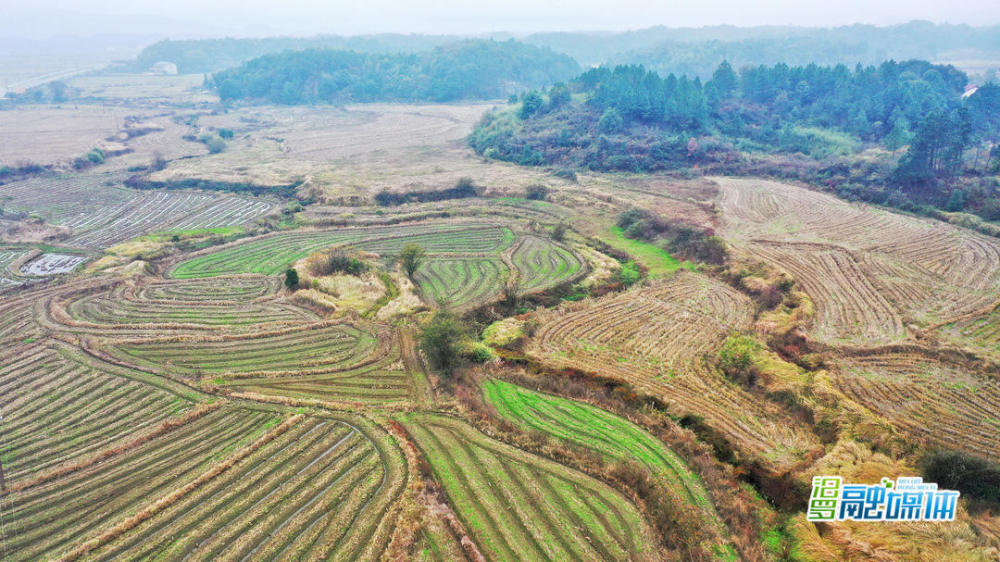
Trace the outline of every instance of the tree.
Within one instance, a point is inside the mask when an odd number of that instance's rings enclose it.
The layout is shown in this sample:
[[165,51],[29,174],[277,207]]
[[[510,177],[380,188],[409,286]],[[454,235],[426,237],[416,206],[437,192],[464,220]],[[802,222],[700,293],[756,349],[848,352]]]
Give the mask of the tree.
[[551,233],[551,237],[552,239],[560,242],[564,240],[567,229],[568,228],[565,222],[561,221],[555,225]]
[[299,281],[299,277],[296,269],[290,268],[286,270],[284,282],[286,288],[290,289],[294,289],[298,285]]
[[421,266],[424,261],[426,254],[425,250],[420,246],[411,242],[400,252],[399,259],[401,265],[407,276],[412,278],[417,269]]
[[553,86],[549,92],[549,109],[552,110],[568,105],[571,100],[571,94],[569,88],[564,84],[559,83]]
[[445,375],[451,375],[460,362],[461,354],[461,344],[468,336],[465,328],[457,316],[446,310],[439,310],[434,315],[422,328],[419,335],[419,341],[421,350],[428,359],[432,368]]
[[946,210],[952,212],[962,211],[965,204],[965,192],[959,188],[952,191],[946,205]]
[[616,108],[612,107],[605,110],[598,122],[598,130],[603,133],[612,134],[620,132],[624,129],[624,120],[620,112]]
[[910,130],[908,121],[904,117],[900,116],[892,121],[892,128],[885,139],[885,144],[887,149],[894,152],[911,142],[912,134]]
[[519,113],[520,119],[526,119],[538,112],[543,107],[544,102],[541,96],[538,92],[533,91],[526,93],[522,101],[522,106]]

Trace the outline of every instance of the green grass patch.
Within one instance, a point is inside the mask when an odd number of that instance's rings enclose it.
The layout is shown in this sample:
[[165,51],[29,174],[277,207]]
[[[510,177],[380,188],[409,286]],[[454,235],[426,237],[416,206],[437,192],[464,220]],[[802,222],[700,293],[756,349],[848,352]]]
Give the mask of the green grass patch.
[[660,278],[672,274],[680,268],[694,270],[696,265],[689,261],[680,262],[665,250],[653,244],[627,238],[622,228],[614,225],[610,230],[611,236],[603,239],[610,245],[629,254],[646,267],[650,278]]

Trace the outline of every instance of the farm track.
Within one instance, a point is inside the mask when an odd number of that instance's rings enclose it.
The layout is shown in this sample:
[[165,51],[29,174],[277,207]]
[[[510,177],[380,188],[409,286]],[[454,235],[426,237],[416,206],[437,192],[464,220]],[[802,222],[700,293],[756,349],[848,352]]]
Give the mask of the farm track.
[[412,414],[400,417],[401,422],[427,457],[436,477],[440,480],[457,512],[487,557],[492,560],[646,559],[654,555],[649,537],[650,531],[635,508],[624,498],[603,484],[571,469],[492,440],[460,420],[434,414]]

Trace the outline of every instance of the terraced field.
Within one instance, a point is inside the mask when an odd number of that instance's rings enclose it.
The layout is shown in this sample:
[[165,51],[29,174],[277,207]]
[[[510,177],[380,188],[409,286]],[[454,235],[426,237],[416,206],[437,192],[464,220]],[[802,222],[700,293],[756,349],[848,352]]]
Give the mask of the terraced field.
[[513,422],[526,431],[539,431],[565,442],[593,450],[611,460],[641,463],[670,490],[687,516],[698,519],[698,528],[704,529],[720,539],[728,533],[717,513],[701,480],[680,457],[652,435],[630,421],[588,404],[537,392],[495,378],[484,383],[484,395],[499,415]]
[[137,191],[121,187],[128,174],[88,171],[80,174],[32,178],[0,186],[0,196],[5,198],[5,208],[39,215],[50,223],[71,228],[74,234],[64,243],[85,248],[105,248],[134,237],[156,231],[182,230],[244,225],[271,211],[276,206],[276,201],[190,191]]
[[178,428],[157,439],[100,462],[59,477],[21,483],[29,486],[20,490],[15,480],[13,493],[6,499],[4,518],[7,534],[6,546],[14,560],[52,559],[67,554],[80,543],[103,532],[160,498],[193,482],[213,464],[224,461],[231,451],[247,445],[262,434],[269,425],[281,421],[274,412],[220,408]]
[[895,214],[790,185],[760,180],[715,178],[721,189],[719,202],[723,219],[723,235],[744,254],[784,268],[800,282],[815,304],[817,316],[811,334],[825,342],[864,344],[896,341],[906,337],[906,325],[928,326],[960,317],[994,304],[1000,297],[1000,243],[996,239],[933,220]]
[[34,177],[0,186],[0,196],[7,198],[3,206],[11,210],[37,214],[50,223],[67,226],[79,231],[95,227],[110,219],[117,211],[132,202],[139,196],[139,192],[120,187],[126,178],[123,174],[87,173],[83,174],[46,177]]
[[22,273],[26,275],[37,276],[47,276],[70,272],[87,259],[87,257],[78,255],[69,254],[45,253],[25,264],[22,268]]
[[245,394],[284,397],[293,399],[312,400],[317,399],[327,403],[358,405],[385,405],[417,400],[423,392],[422,386],[424,382],[420,373],[408,372],[404,364],[399,342],[394,336],[384,335],[382,348],[369,359],[360,363],[345,362],[342,369],[319,374],[296,374],[288,376],[263,376],[235,378],[224,381],[225,388],[233,392]]
[[449,304],[457,310],[467,309],[479,304],[483,304],[495,298],[503,289],[510,272],[500,259],[482,258],[435,258],[429,260],[419,268],[414,277],[426,301],[432,303],[440,302]]
[[436,477],[442,484],[455,510],[485,556],[491,560],[601,560],[654,559],[656,554],[651,532],[635,507],[622,496],[605,485],[581,473],[490,439],[460,420],[435,414],[410,414],[399,417],[402,423],[429,461]]
[[726,285],[697,273],[680,271],[673,277],[650,286],[587,302],[571,303],[536,314],[539,325],[526,351],[530,356],[554,368],[571,368],[624,380],[639,390],[653,395],[666,402],[675,413],[698,415],[740,449],[775,467],[788,467],[819,446],[818,440],[803,424],[794,421],[785,413],[726,379],[711,362],[723,340],[732,332],[747,329],[752,315],[752,305],[747,297]]
[[0,410],[3,414],[3,423],[0,427],[0,454],[7,478],[13,481],[25,479],[83,455],[107,448],[137,432],[142,432],[187,409],[194,404],[192,396],[175,393],[130,379],[124,370],[87,359],[65,346],[36,343],[22,346],[13,353],[5,353],[0,372]]
[[491,225],[462,225],[418,224],[420,225],[379,228],[345,228],[334,230],[302,231],[266,236],[238,243],[220,250],[212,250],[180,263],[172,269],[171,275],[176,278],[192,278],[245,273],[272,275],[282,272],[289,265],[318,250],[335,245],[348,244],[368,251],[391,254],[398,251],[408,243],[420,243],[427,252],[453,251],[451,252],[497,250],[505,235],[505,230]]
[[24,250],[4,250],[0,249],[0,290],[11,287],[21,285],[22,281],[15,277],[9,267],[26,254]]
[[524,236],[512,253],[512,261],[519,273],[518,286],[520,291],[527,293],[547,288],[577,276],[585,266],[580,257],[563,247],[556,244],[549,240],[535,236]]
[[382,256],[387,265],[407,244],[416,243],[426,250],[429,258],[414,275],[424,299],[430,303],[443,301],[457,310],[468,310],[498,297],[511,273],[502,253],[513,252],[511,262],[525,282],[524,291],[542,290],[578,277],[585,271],[585,261],[569,250],[538,237],[525,236],[515,249],[511,250],[517,237],[509,228],[501,225],[477,223],[425,224],[389,227],[350,228],[276,234],[237,243],[224,248],[204,252],[173,267],[171,276],[182,279],[246,273],[278,274],[291,264],[315,251],[336,245],[345,245]]
[[248,335],[190,336],[174,336],[163,338],[138,338],[109,345],[108,350],[112,355],[124,361],[170,375],[186,377],[230,375],[248,376],[265,375],[317,374],[334,372],[366,362],[377,348],[378,341],[374,333],[347,323],[322,322],[269,332],[256,332]]
[[934,359],[916,350],[903,348],[898,350],[868,351],[842,359],[833,374],[834,383],[843,393],[889,421],[916,441],[951,449],[962,450],[997,461],[1000,457],[1000,381],[984,373],[979,373],[957,364]]
[[387,546],[393,520],[388,511],[407,483],[403,455],[383,432],[330,417],[309,417],[296,422],[283,433],[230,465],[225,472],[199,487],[128,532],[107,542],[87,557],[93,560],[143,559],[174,560],[313,559],[377,560]]
[[939,335],[957,345],[972,348],[977,352],[996,359],[1000,359],[1000,309],[994,308],[980,314],[972,314],[941,326],[936,330]]
[[83,325],[108,329],[149,330],[160,326],[166,328],[180,325],[246,327],[269,323],[289,324],[317,321],[319,317],[314,313],[278,299],[268,299],[266,295],[275,289],[275,279],[261,278],[230,278],[212,283],[192,283],[162,282],[147,284],[121,283],[106,291],[95,292],[72,301],[65,307],[69,317]]

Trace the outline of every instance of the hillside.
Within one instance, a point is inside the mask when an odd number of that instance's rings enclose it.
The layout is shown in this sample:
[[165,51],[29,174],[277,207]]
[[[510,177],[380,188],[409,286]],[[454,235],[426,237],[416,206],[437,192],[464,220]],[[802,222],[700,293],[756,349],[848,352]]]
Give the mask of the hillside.
[[364,54],[351,51],[313,50],[269,55],[252,60],[236,68],[215,74],[210,81],[223,101],[237,100],[266,101],[283,104],[367,102],[382,101],[425,101],[442,102],[469,99],[494,99],[567,79],[579,71],[578,65],[570,58],[547,49],[526,45],[512,40],[504,42],[469,40],[438,47],[425,54]]

